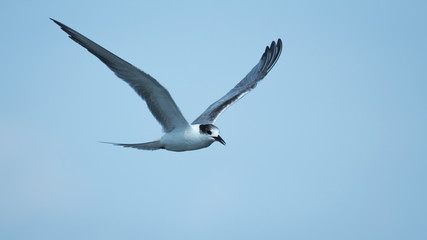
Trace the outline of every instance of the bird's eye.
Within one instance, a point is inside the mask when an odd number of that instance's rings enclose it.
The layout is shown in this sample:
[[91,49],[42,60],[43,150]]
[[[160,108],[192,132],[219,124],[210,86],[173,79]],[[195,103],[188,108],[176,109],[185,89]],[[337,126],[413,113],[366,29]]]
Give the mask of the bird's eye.
[[210,136],[212,133],[209,129],[207,132]]

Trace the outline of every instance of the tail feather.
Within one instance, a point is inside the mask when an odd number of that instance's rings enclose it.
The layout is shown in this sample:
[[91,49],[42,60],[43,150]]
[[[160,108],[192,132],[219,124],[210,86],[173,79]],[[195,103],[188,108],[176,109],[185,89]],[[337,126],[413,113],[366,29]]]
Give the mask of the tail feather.
[[155,141],[143,143],[129,144],[118,143],[104,142],[100,142],[103,143],[111,144],[115,145],[120,146],[133,148],[145,150],[153,150],[164,149],[159,140]]

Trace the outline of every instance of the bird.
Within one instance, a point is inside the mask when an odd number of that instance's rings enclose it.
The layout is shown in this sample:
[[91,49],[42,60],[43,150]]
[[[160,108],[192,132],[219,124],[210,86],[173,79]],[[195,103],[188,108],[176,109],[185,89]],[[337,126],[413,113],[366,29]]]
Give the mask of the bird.
[[220,135],[220,131],[218,127],[214,125],[217,118],[230,106],[256,87],[257,83],[265,77],[277,62],[282,50],[282,42],[280,38],[276,42],[272,41],[271,45],[266,47],[264,52],[260,60],[244,78],[233,88],[221,98],[213,103],[198,117],[190,124],[184,117],[173,99],[167,89],[151,76],[107,50],[83,35],[55,19],[49,18],[55,23],[74,41],[85,48],[99,59],[120,78],[130,85],[136,92],[146,103],[152,114],[162,127],[164,133],[159,139],[154,141],[134,144],[105,142],[114,145],[145,150],[154,150],[163,149],[178,152],[196,150],[208,147],[214,142],[218,142],[224,145],[226,144]]

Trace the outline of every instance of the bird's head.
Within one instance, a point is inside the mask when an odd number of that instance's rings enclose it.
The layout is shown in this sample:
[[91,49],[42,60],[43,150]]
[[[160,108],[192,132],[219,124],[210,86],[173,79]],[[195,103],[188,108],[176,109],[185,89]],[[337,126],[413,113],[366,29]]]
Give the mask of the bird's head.
[[219,129],[215,126],[212,124],[202,124],[198,126],[200,127],[199,128],[200,134],[203,134],[208,136],[214,140],[215,141],[217,141],[224,145],[226,144],[224,140],[219,136]]

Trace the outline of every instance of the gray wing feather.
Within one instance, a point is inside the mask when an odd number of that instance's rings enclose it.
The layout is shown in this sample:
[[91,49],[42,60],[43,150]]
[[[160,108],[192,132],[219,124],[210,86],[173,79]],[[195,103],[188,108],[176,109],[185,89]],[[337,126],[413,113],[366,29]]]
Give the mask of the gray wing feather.
[[188,122],[185,119],[168,91],[152,77],[124,60],[115,55],[71,28],[53,19],[50,19],[61,27],[69,36],[73,40],[85,48],[97,57],[105,64],[120,78],[129,84],[137,93],[141,98],[145,100],[150,111],[162,126],[165,132],[169,132],[176,128],[184,127],[188,126]]
[[282,43],[281,39],[278,39],[277,44],[273,41],[269,48],[267,45],[266,49],[259,62],[238,84],[225,95],[217,101],[210,105],[197,119],[193,121],[193,124],[213,124],[218,117],[221,113],[235,102],[241,98],[251,90],[256,87],[257,83],[262,80],[273,67],[277,61],[281,53],[282,49]]

